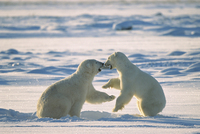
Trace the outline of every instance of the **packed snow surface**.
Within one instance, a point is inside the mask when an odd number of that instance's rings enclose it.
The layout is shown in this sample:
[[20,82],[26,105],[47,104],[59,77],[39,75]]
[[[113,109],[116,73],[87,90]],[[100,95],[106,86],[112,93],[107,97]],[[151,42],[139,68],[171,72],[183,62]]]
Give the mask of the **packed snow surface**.
[[[189,133],[196,134],[200,133],[200,23],[200,4],[187,2],[177,3],[160,3],[154,2],[150,3],[124,2],[81,2],[77,3],[61,2],[33,2],[0,2],[0,107],[0,133],[15,133],[19,134],[26,133],[42,133],[46,134],[57,133],[121,133]],[[114,101],[97,105],[85,103],[83,106],[80,118],[67,116],[60,119],[40,118],[36,117],[36,109],[37,101],[44,90],[53,83],[68,76],[74,72],[82,61],[86,59],[95,59],[105,63],[108,56],[116,51],[120,51],[126,54],[130,61],[144,71],[156,78],[162,86],[166,96],[167,103],[165,109],[158,115],[154,117],[141,117],[136,105],[136,100],[134,97],[131,101],[123,110],[116,113],[112,112],[116,99]],[[93,84],[96,89],[118,97],[121,91],[113,89],[102,89],[101,87],[111,78],[119,77],[116,70],[103,69],[94,79]]]

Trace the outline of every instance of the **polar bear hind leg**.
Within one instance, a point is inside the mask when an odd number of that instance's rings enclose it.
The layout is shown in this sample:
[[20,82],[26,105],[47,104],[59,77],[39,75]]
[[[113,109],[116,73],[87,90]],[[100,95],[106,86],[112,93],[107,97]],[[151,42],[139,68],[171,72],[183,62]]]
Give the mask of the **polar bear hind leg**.
[[137,101],[137,105],[138,109],[142,116],[144,116],[144,114],[141,107],[141,103],[138,99]]
[[58,119],[64,116],[68,116],[67,115],[69,112],[71,108],[71,101],[67,98],[61,95],[57,96],[56,96],[49,98],[51,99],[47,101],[49,102],[42,102],[42,104],[39,104],[38,107],[39,111],[38,109],[37,115],[39,118],[48,117],[54,118]]
[[163,110],[164,106],[162,106],[162,103],[156,102],[151,102],[147,100],[143,100],[141,101],[137,101],[137,105],[140,112],[143,116],[155,116],[160,112]]
[[80,102],[76,102],[71,108],[69,112],[69,114],[71,117],[75,116],[80,117],[80,113],[82,108],[83,103],[80,103],[83,101],[78,101]]

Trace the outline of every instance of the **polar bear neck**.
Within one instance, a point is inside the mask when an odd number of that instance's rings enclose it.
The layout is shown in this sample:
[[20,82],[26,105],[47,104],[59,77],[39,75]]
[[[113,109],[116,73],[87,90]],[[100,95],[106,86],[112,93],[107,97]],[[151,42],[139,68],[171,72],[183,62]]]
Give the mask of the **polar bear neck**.
[[121,58],[117,59],[116,66],[116,70],[117,68],[118,73],[122,73],[127,72],[125,71],[132,69],[130,70],[134,70],[138,68],[133,64],[131,62],[127,57],[119,57]]
[[[138,70],[140,69],[129,61],[130,60],[126,57],[120,60],[119,61],[118,63],[117,61],[116,68],[118,73],[121,78],[123,73],[124,77],[126,75],[133,74],[131,73],[139,72]],[[131,69],[131,72],[130,71]]]
[[92,82],[94,78],[95,75],[92,74],[87,72],[83,72],[79,70],[78,72],[77,70],[74,74],[74,75],[78,75],[78,79],[79,78],[83,81],[85,81]]

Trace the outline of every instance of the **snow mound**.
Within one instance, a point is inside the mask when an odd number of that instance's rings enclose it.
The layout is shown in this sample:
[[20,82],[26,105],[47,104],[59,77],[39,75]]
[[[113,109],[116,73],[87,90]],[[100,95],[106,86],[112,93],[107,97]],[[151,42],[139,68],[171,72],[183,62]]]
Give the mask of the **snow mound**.
[[134,19],[132,20],[126,20],[121,22],[115,23],[113,25],[112,29],[117,30],[132,30],[133,28],[139,30],[137,29],[141,29],[140,26],[150,26],[154,25],[150,22],[148,22],[141,20]]
[[132,28],[133,22],[131,21],[123,21],[125,22],[121,22],[113,24],[113,27],[111,27],[115,30],[131,30]]
[[161,71],[161,73],[163,73],[165,75],[177,75],[182,73],[178,70],[182,70],[179,68],[168,68]]
[[74,117],[66,116],[59,119],[47,118],[39,118],[36,116],[36,112],[34,113],[24,113],[10,109],[7,110],[7,109],[0,108],[0,122],[19,122],[23,121],[32,122],[72,122],[76,121],[91,120],[97,120],[103,118],[112,118],[116,116],[112,116],[112,114],[107,112],[93,111],[85,111],[81,112],[81,117],[79,118],[75,116]]
[[[12,109],[6,109],[0,108],[0,122],[19,122],[23,121],[30,122],[70,122],[92,120],[108,120],[106,119],[112,120],[112,119],[117,117],[120,115],[112,114],[107,112],[93,111],[83,111],[81,112],[81,116],[80,118],[75,116],[74,117],[66,116],[59,119],[48,118],[39,118],[36,116],[36,112],[32,113],[24,113],[17,111],[16,111]],[[125,117],[120,117],[123,118]]]
[[112,114],[107,112],[93,111],[84,111],[82,112],[81,113],[81,118],[89,120],[97,120],[103,118],[111,118],[112,116]]
[[9,49],[5,51],[1,51],[0,53],[3,54],[7,54],[11,55],[12,54],[19,54],[19,52],[15,49]]
[[[43,126],[48,124],[41,124],[43,123],[63,123],[72,122],[76,124],[84,123],[84,127],[112,127],[112,126],[111,122],[120,123],[116,126],[119,127],[141,127],[160,128],[200,128],[200,119],[186,118],[187,119],[177,117],[175,116],[169,116],[159,115],[152,117],[142,117],[139,115],[135,115],[125,114],[121,115],[113,114],[107,112],[91,111],[85,111],[81,112],[81,118],[79,118],[75,116],[74,117],[66,116],[59,119],[47,118],[37,118],[35,114],[37,113],[21,113],[17,111],[10,109],[9,110],[0,108],[0,122],[4,123],[7,122],[16,122],[17,126],[28,126],[32,127],[36,125],[30,125],[30,123],[40,123],[36,126],[41,127],[45,127]],[[95,121],[103,122],[105,123],[109,121],[109,126],[107,123],[106,125],[101,123],[99,124],[93,124],[95,125],[85,123],[87,121],[92,121],[90,120]],[[125,125],[121,122],[130,122],[129,124],[124,126]],[[68,123],[62,126],[70,127]],[[58,125],[54,124],[54,127]]]
[[56,67],[50,66],[48,67],[43,67],[39,69],[34,69],[28,72],[28,73],[39,74],[53,74],[57,75],[64,74],[71,74],[75,72],[77,70],[71,69],[67,69],[63,67]]
[[187,52],[181,51],[174,51],[169,54],[167,55],[172,56],[180,56],[186,53]]
[[146,57],[146,55],[138,53],[137,54],[133,54],[127,57],[132,58],[132,57],[135,58],[141,58]]
[[185,71],[188,72],[200,72],[200,62],[196,62],[198,63],[195,63],[189,66]]
[[196,52],[192,52],[187,55],[193,56],[196,56],[200,55],[200,51],[194,51]]
[[35,114],[36,113],[21,113],[17,111],[11,109],[7,110],[7,109],[0,108],[0,122],[6,122],[21,121],[28,120],[37,118]]

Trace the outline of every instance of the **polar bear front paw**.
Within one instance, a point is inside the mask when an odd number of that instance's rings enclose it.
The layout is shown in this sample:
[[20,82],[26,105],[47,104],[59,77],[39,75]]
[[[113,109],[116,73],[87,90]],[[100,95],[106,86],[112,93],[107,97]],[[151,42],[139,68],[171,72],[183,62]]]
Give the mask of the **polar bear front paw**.
[[101,87],[105,89],[109,88],[111,87],[107,84],[106,84]]
[[110,98],[112,100],[114,100],[116,97],[113,95],[111,95]]
[[123,106],[118,106],[114,108],[113,111],[114,112],[118,112],[116,111],[121,110],[125,107]]
[[115,99],[116,97],[113,95],[112,95],[108,97],[107,100],[107,101],[111,101]]
[[118,111],[115,107],[113,110],[113,112],[117,112]]

